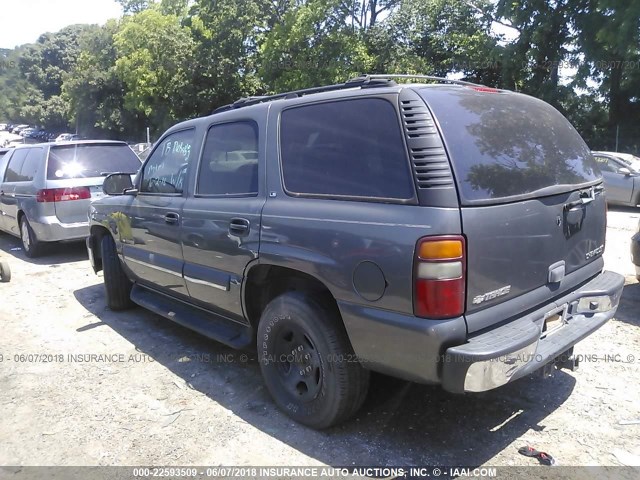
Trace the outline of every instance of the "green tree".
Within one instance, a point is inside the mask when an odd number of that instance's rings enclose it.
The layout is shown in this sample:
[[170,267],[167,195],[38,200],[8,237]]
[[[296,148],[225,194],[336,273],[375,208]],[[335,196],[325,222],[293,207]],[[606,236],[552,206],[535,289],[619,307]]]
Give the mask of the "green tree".
[[343,81],[348,78],[367,71],[373,66],[373,60],[367,50],[363,37],[349,22],[347,13],[339,0],[310,0],[286,11],[281,23],[276,24],[265,36],[260,45],[260,76],[269,90],[276,91],[288,90]]
[[114,36],[119,30],[119,23],[115,20],[110,20],[103,26],[86,31],[79,41],[82,50],[75,67],[66,78],[63,84],[63,96],[69,107],[69,120],[73,125],[77,125],[79,133],[84,136],[94,138],[119,138],[126,139],[143,138],[141,133],[146,126],[145,121],[126,109],[124,103],[125,84],[118,76],[115,65],[117,54],[114,42]]
[[367,33],[367,40],[370,50],[377,58],[375,70],[397,73],[421,73],[445,76],[450,73],[462,73],[469,79],[493,84],[497,82],[500,74],[498,63],[500,49],[490,31],[491,21],[476,10],[486,9],[488,4],[480,1],[474,6],[463,0],[404,0],[385,21],[379,23]]
[[145,120],[155,133],[162,131],[177,120],[181,120],[194,114],[185,102],[185,94],[193,80],[193,58],[195,45],[189,28],[182,26],[180,18],[174,15],[164,15],[156,9],[149,9],[125,18],[121,27],[113,36],[117,57],[115,64],[116,75],[124,84],[126,88],[124,96],[125,107]]

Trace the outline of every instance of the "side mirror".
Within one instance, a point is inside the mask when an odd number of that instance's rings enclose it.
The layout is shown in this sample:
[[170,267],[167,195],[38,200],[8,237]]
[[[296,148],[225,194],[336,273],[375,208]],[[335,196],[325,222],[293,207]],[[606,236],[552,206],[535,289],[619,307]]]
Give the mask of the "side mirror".
[[628,168],[624,167],[618,169],[618,173],[627,176],[631,176],[632,172]]
[[130,174],[126,173],[114,173],[109,175],[104,179],[103,186],[103,192],[108,195],[115,195],[132,194],[136,193]]

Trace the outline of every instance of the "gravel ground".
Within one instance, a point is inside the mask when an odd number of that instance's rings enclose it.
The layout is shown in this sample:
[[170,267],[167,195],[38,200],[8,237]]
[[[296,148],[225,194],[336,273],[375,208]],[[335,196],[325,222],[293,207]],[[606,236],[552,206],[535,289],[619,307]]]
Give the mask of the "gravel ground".
[[57,245],[49,256],[35,260],[26,260],[15,238],[0,233],[0,255],[10,261],[14,279],[0,288],[0,465],[460,465],[536,465],[536,461],[517,454],[517,448],[527,444],[552,454],[560,465],[640,465],[640,424],[624,424],[640,418],[640,386],[637,381],[640,362],[639,314],[640,290],[629,256],[629,242],[640,217],[633,209],[610,210],[605,257],[607,268],[628,276],[618,316],[576,347],[576,353],[586,356],[577,372],[556,371],[551,378],[529,377],[488,393],[457,396],[439,389],[376,376],[364,408],[352,422],[320,433],[295,424],[275,408],[263,386],[255,358],[219,345],[142,309],[117,314],[105,307],[101,277],[92,273],[82,244]]

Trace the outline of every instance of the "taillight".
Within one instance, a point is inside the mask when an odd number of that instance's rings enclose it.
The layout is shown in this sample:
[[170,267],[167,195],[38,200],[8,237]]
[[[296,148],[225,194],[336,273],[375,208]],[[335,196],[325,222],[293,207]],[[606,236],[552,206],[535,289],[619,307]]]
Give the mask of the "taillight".
[[465,281],[466,261],[464,236],[434,236],[421,238],[417,243],[414,264],[414,314],[419,317],[438,319],[450,318],[462,315],[465,309]]
[[91,195],[90,189],[87,187],[72,187],[70,188],[44,189],[38,190],[36,195],[37,201],[41,203],[56,202],[90,199]]

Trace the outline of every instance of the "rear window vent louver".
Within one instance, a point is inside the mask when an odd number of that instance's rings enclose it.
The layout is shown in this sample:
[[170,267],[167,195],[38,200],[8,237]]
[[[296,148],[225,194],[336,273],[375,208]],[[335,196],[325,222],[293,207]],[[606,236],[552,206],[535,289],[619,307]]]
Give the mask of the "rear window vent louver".
[[400,107],[403,121],[403,125],[411,158],[413,171],[419,189],[444,188],[453,188],[453,179],[449,162],[445,149],[431,113],[421,98],[414,92],[410,90],[402,90],[400,97]]

